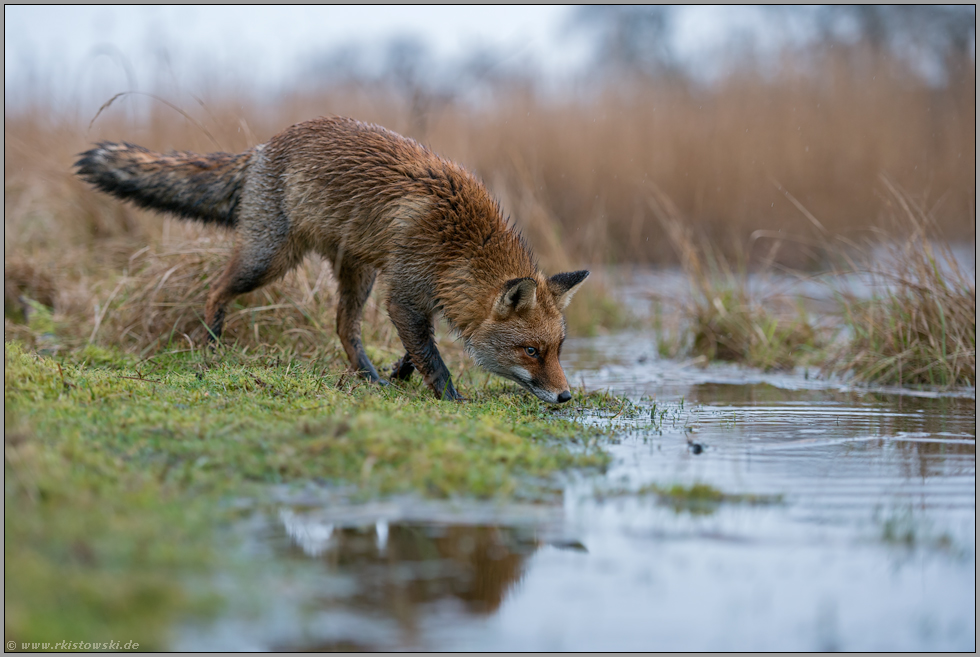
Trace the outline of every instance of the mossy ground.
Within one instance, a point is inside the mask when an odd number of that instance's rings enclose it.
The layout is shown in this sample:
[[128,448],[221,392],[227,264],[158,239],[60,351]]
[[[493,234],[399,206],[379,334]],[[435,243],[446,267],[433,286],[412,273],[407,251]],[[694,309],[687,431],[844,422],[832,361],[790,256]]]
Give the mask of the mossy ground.
[[19,642],[94,635],[137,640],[143,648],[163,648],[174,619],[216,608],[207,588],[189,585],[216,566],[215,535],[233,514],[227,501],[242,496],[261,496],[271,483],[342,485],[356,497],[408,492],[437,497],[547,497],[554,473],[573,468],[604,468],[608,458],[596,445],[602,429],[586,428],[517,389],[471,375],[462,378],[469,404],[438,403],[417,381],[403,386],[375,387],[313,363],[231,349],[160,354],[142,363],[120,352],[92,346],[53,357],[39,356],[18,342],[5,342],[5,639]]

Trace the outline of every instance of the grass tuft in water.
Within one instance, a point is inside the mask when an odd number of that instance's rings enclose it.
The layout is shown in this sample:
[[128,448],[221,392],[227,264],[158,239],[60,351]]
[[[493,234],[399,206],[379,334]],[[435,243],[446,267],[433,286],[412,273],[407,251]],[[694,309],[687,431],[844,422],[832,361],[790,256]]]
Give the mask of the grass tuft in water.
[[832,356],[826,368],[839,373],[849,373],[858,380],[887,385],[926,385],[940,387],[976,384],[976,280],[963,270],[945,242],[933,242],[928,236],[936,231],[935,223],[909,196],[884,179],[895,200],[899,216],[904,217],[909,237],[901,243],[891,243],[877,259],[881,264],[869,271],[876,294],[869,299],[861,299],[852,294],[838,293],[844,322],[849,331],[849,338]]
[[776,495],[740,494],[726,493],[708,484],[702,483],[696,483],[689,486],[675,484],[668,486],[657,484],[650,484],[641,488],[637,493],[641,495],[654,495],[664,504],[668,505],[677,512],[685,511],[695,514],[711,514],[723,503],[758,505],[778,504],[782,502],[782,496]]
[[711,515],[723,504],[769,505],[782,503],[783,495],[738,494],[726,493],[706,483],[698,482],[688,486],[677,484],[666,485],[657,483],[650,483],[637,490],[621,489],[604,489],[595,491],[596,498],[600,500],[607,498],[628,496],[655,497],[660,503],[670,507],[677,513],[686,512],[696,515]]
[[740,363],[766,370],[786,370],[815,361],[828,342],[829,332],[813,323],[801,300],[777,296],[758,298],[749,288],[747,275],[743,268],[739,271],[711,245],[703,241],[698,247],[690,230],[683,225],[673,204],[660,193],[651,197],[650,203],[676,251],[692,287],[691,300],[680,309],[687,325],[683,337],[662,333],[657,348],[666,356],[688,355],[706,361],[719,360]]
[[896,510],[883,519],[876,518],[880,523],[880,540],[889,545],[910,550],[921,549],[941,551],[964,558],[970,556],[969,551],[956,544],[949,532],[945,531],[937,531],[929,519],[918,514],[911,508]]

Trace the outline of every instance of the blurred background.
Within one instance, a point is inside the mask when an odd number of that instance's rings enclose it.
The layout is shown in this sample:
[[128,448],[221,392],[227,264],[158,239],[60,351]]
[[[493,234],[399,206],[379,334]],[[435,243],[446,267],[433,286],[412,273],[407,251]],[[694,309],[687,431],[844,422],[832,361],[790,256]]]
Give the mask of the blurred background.
[[[527,234],[546,267],[632,263],[670,265],[677,258],[651,206],[652,193],[669,199],[686,223],[722,250],[751,262],[762,257],[802,269],[820,266],[821,250],[808,248],[815,229],[857,240],[880,224],[890,202],[882,190],[883,176],[932,215],[943,238],[973,243],[975,232],[975,7],[969,6],[691,7],[384,7],[5,7],[5,252],[38,253],[57,244],[90,250],[94,242],[145,243],[165,229],[159,219],[96,195],[70,175],[75,154],[99,139],[124,140],[156,149],[240,151],[299,121],[326,114],[348,115],[411,136],[477,173]],[[772,235],[786,237],[774,251]]]

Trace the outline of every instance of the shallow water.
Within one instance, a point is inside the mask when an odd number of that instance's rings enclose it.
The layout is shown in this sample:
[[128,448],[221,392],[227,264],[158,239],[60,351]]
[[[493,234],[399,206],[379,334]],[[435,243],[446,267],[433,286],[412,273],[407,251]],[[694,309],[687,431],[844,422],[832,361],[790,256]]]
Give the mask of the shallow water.
[[[615,460],[606,474],[569,476],[561,505],[507,505],[394,499],[361,505],[349,505],[316,490],[283,492],[282,503],[243,522],[241,548],[253,565],[248,591],[238,581],[225,583],[234,605],[222,621],[182,632],[178,649],[670,650],[976,650],[975,391],[943,396],[860,390],[800,374],[765,375],[731,366],[702,368],[656,358],[651,337],[635,334],[568,342],[565,359],[572,380],[631,396],[636,405],[612,419],[585,415],[586,421],[612,423],[619,431],[607,446]],[[645,485],[707,484],[727,494],[763,496],[717,503],[636,493]]]

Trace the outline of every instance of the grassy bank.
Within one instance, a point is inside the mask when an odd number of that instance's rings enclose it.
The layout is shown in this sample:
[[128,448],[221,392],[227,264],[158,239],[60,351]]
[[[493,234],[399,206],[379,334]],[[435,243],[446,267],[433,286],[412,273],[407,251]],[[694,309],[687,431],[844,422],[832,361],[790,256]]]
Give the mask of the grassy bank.
[[228,349],[216,359],[199,352],[163,353],[143,363],[117,350],[89,347],[52,357],[39,356],[18,343],[5,343],[5,638],[21,642],[81,634],[133,638],[144,648],[162,648],[174,619],[216,608],[217,601],[196,581],[214,570],[216,533],[234,517],[228,500],[262,496],[265,484],[314,482],[341,488],[354,497],[403,492],[439,497],[550,498],[552,474],[572,468],[602,468],[608,459],[594,444],[599,432],[562,418],[521,392],[484,381],[477,388],[473,381],[463,386],[473,401],[465,405],[436,402],[417,384],[383,389],[366,386],[305,361]]

